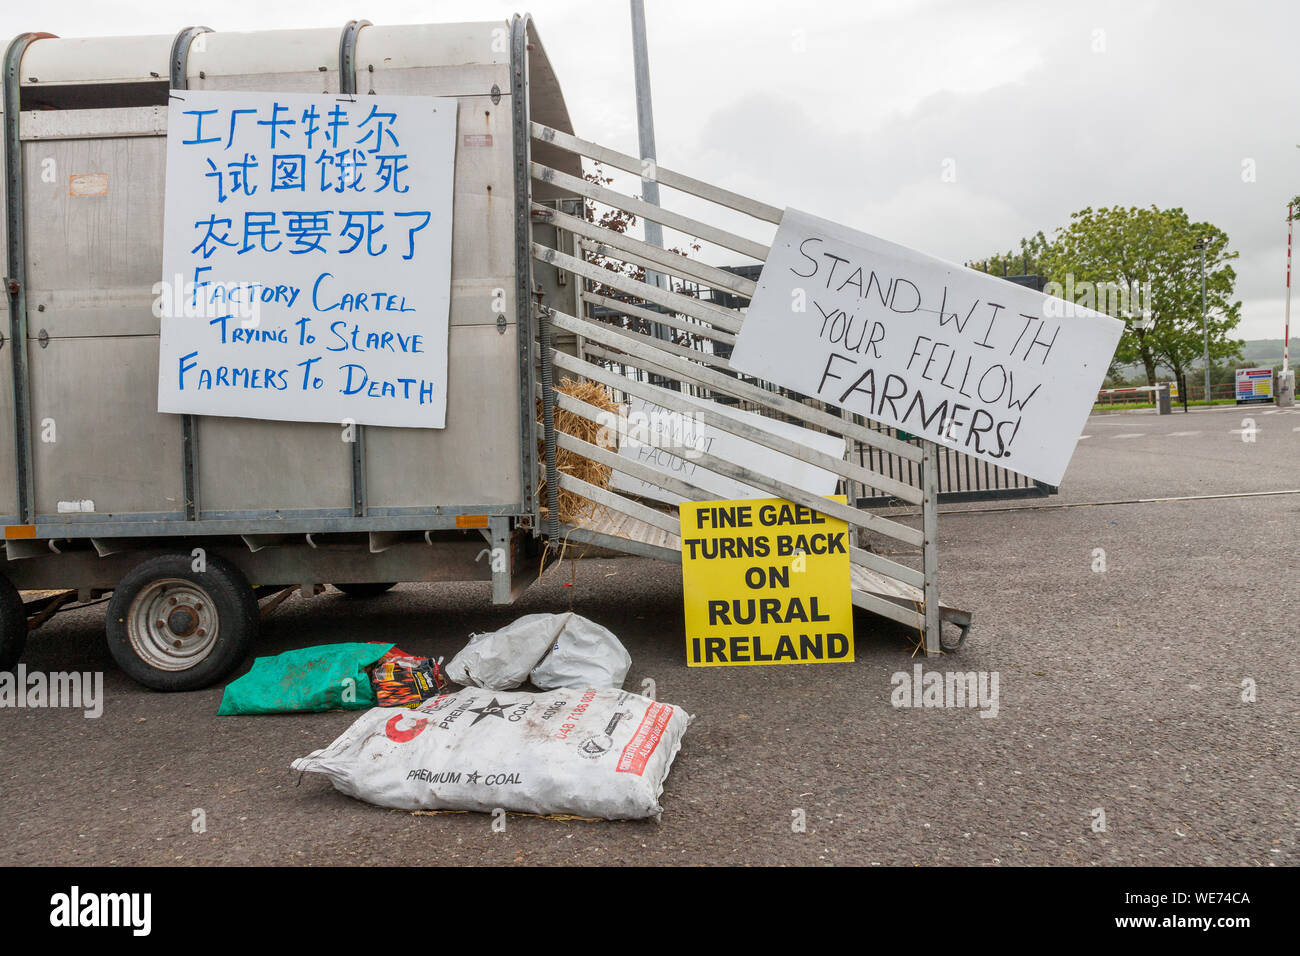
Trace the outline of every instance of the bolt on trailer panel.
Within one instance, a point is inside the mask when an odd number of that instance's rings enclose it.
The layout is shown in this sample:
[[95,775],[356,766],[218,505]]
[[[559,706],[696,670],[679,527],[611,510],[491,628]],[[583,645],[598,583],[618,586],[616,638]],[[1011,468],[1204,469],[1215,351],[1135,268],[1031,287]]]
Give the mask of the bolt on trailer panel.
[[[90,39],[20,38],[11,45],[6,80],[6,131],[19,146],[5,209],[13,230],[6,308],[18,303],[22,314],[2,327],[7,340],[0,354],[0,508],[6,525],[34,525],[36,538],[437,529],[459,513],[522,516],[535,514],[530,301],[533,268],[518,224],[529,220],[517,170],[526,167],[529,116],[571,130],[562,94],[529,21],[378,27],[359,20],[338,29],[222,33],[194,27],[175,36]],[[168,87],[210,90],[447,96],[458,100],[453,205],[448,408],[446,429],[354,427],[356,441],[343,441],[340,425],[162,414],[156,411],[159,321],[151,309],[161,272]],[[14,355],[13,332],[26,323],[25,356]],[[14,369],[25,370],[14,389]]]

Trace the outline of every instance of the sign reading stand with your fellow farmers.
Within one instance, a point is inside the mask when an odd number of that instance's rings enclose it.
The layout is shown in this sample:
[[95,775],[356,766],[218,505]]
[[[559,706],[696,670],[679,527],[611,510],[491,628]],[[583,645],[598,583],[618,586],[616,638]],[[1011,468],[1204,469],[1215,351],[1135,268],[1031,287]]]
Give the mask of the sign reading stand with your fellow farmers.
[[[848,524],[780,498],[682,503],[679,508],[688,666],[849,662],[854,659]],[[844,504],[844,495],[830,498]]]
[[173,90],[168,115],[163,271],[157,310],[161,321],[158,411],[279,420],[438,428],[445,426],[456,100],[430,97],[351,96]]
[[788,208],[783,216],[729,363],[732,368],[1051,484],[1059,484],[1123,330],[1120,320]]

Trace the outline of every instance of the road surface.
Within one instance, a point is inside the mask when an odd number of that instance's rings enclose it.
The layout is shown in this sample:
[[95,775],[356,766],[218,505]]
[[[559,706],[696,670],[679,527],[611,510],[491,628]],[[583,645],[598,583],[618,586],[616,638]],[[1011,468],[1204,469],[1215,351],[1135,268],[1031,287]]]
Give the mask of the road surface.
[[[923,662],[925,670],[997,673],[1000,693],[996,718],[974,709],[893,707],[891,675],[913,671],[912,635],[864,616],[858,622],[856,662],[828,667],[685,668],[679,567],[641,559],[586,559],[551,572],[513,608],[488,607],[486,585],[408,585],[364,603],[330,593],[286,602],[266,623],[257,653],[264,655],[326,641],[396,641],[407,651],[450,657],[472,632],[499,627],[523,613],[571,608],[612,628],[633,654],[629,689],[653,680],[658,697],[697,715],[666,785],[662,822],[583,823],[510,816],[502,833],[481,814],[414,815],[372,807],[340,795],[322,778],[292,774],[289,761],[329,742],[351,723],[352,713],[218,719],[219,688],[170,696],[143,690],[116,670],[103,645],[103,605],[60,616],[33,636],[24,662],[31,669],[105,671],[105,712],[95,720],[67,710],[0,710],[0,863],[173,864],[512,864],[1296,864],[1300,829],[1297,755],[1300,751],[1300,591],[1294,565],[1300,521],[1300,494],[1257,495],[1300,488],[1300,413],[1264,408],[1211,408],[1165,417],[1136,412],[1093,415],[1057,498],[953,507],[940,521],[944,600],[975,612],[975,630],[959,654]],[[1230,494],[1250,496],[1092,506],[1089,502]],[[203,810],[207,832],[192,832],[195,810]]]

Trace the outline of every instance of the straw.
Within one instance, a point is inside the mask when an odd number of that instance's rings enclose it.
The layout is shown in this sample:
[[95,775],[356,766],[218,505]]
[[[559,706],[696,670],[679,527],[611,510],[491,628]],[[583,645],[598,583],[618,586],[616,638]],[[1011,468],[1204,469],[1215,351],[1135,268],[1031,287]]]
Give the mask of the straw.
[[[556,448],[556,462],[558,471],[603,489],[611,487],[612,469],[567,449]],[[620,409],[606,387],[596,382],[576,380],[565,376],[556,387],[556,390],[604,411],[617,415]],[[601,425],[582,415],[557,407],[554,411],[554,422],[556,430],[595,445],[600,445]],[[601,506],[577,493],[561,487],[558,491],[559,518],[562,522],[572,523],[593,517]],[[539,500],[545,500],[545,475],[538,489]],[[542,414],[539,400],[538,415]]]

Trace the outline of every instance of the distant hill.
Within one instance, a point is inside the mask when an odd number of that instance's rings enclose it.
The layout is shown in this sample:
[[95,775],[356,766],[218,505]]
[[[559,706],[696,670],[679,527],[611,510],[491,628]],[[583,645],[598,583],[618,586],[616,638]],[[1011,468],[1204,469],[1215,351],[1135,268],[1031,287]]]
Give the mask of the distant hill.
[[[1243,342],[1241,359],[1234,362],[1232,367],[1259,366],[1272,366],[1280,368],[1282,357],[1282,338],[1247,340]],[[1300,368],[1300,338],[1293,336],[1290,341],[1290,353],[1292,368]],[[1120,368],[1120,377],[1126,379],[1144,374],[1140,363]],[[1191,366],[1198,371],[1201,367],[1199,362]],[[1166,373],[1162,368],[1160,375],[1165,377]]]
[[[1283,351],[1283,339],[1271,339],[1247,340],[1243,343],[1242,354],[1244,363],[1265,365],[1270,364],[1280,364]],[[1292,337],[1290,341],[1290,355],[1293,368],[1300,357],[1300,338]]]

